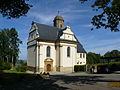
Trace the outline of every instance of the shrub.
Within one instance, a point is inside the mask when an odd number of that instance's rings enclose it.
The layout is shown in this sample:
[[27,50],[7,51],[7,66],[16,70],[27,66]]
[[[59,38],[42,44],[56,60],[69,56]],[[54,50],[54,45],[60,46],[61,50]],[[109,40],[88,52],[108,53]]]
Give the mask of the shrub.
[[112,72],[115,71],[120,71],[120,63],[115,63],[117,64],[110,64],[109,67]]
[[27,66],[17,66],[15,67],[16,71],[21,72],[23,72],[27,71]]
[[12,64],[7,62],[3,62],[2,64],[1,62],[0,69],[1,70],[10,70],[12,66]]
[[97,65],[97,73],[110,73],[110,70],[108,65]]
[[82,71],[86,71],[86,65],[75,65],[74,67],[74,71],[77,72]]
[[120,63],[108,63],[110,64],[106,63],[105,64],[103,63],[101,64],[96,64],[97,66],[97,73],[110,73],[116,71],[120,71]]

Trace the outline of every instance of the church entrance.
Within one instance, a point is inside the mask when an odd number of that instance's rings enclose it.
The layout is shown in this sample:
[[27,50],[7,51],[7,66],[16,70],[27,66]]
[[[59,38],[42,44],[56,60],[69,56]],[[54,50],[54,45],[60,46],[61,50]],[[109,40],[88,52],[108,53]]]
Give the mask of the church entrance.
[[51,65],[49,64],[47,64],[47,71],[50,72],[51,70]]
[[51,58],[47,58],[46,60],[45,58],[44,65],[44,71],[47,72],[53,71],[53,60]]

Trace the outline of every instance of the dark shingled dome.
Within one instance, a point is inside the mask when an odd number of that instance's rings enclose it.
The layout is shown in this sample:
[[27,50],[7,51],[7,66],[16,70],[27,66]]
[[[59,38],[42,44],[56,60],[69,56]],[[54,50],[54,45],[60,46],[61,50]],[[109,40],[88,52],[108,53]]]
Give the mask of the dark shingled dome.
[[57,15],[54,19],[55,20],[64,20],[62,16]]

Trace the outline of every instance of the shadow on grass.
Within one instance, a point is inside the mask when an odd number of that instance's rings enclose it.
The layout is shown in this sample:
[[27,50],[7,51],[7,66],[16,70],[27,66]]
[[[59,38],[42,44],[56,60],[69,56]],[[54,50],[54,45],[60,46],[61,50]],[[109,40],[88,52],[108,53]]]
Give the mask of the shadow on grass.
[[20,73],[10,73],[0,72],[0,90],[26,90],[30,89],[39,90],[43,89],[48,90],[64,89],[68,89],[67,88],[59,86],[56,84],[54,84],[55,80],[45,79],[44,79],[39,76],[35,74]]

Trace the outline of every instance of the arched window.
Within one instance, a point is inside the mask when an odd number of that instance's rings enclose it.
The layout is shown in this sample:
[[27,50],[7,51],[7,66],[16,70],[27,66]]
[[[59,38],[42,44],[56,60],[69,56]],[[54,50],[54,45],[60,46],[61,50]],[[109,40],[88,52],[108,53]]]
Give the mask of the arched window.
[[82,54],[80,54],[80,58],[82,58]]
[[68,47],[67,50],[67,57],[70,57],[70,47]]
[[83,54],[83,58],[85,58],[85,54]]
[[48,46],[46,50],[46,56],[49,57],[50,57],[50,46]]

